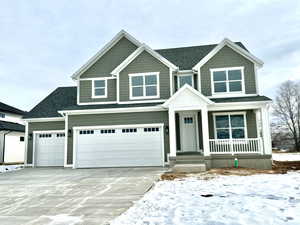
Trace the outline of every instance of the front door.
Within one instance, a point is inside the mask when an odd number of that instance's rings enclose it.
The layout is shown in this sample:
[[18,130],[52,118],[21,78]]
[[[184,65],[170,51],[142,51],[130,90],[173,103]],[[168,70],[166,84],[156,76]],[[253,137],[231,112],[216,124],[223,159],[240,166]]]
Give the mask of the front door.
[[197,118],[196,113],[190,112],[184,112],[180,113],[180,125],[181,151],[190,152],[197,151],[197,130],[196,132],[197,125],[196,127],[197,122]]

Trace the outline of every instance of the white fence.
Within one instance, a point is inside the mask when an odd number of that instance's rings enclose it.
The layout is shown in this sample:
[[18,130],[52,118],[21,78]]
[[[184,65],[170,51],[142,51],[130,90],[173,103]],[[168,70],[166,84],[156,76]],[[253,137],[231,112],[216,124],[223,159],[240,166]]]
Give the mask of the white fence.
[[262,154],[263,152],[262,146],[262,142],[261,138],[249,138],[245,139],[211,139],[209,140],[210,148],[210,153],[213,154],[241,154],[254,153],[258,153]]

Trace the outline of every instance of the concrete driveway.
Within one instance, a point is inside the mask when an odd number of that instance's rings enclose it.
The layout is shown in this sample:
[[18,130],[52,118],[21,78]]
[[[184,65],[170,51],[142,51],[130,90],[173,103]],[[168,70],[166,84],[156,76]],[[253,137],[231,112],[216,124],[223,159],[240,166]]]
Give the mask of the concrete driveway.
[[108,224],[108,222],[128,209],[134,202],[141,198],[163,171],[163,168],[118,168],[96,169],[79,169],[75,170],[71,169],[55,168],[27,168],[22,170],[0,174],[0,225],[40,225],[44,224],[53,225],[75,225],[79,224],[88,225],[95,225]]

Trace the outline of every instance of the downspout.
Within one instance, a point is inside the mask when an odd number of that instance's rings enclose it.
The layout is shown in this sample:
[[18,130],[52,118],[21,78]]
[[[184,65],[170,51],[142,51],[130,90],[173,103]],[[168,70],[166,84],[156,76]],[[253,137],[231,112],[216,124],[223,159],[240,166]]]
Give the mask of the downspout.
[[3,141],[3,146],[2,153],[3,151],[2,158],[2,163],[4,164],[5,163],[4,158],[5,160],[5,141],[6,135],[12,132],[13,131],[9,131],[5,133],[4,132]]

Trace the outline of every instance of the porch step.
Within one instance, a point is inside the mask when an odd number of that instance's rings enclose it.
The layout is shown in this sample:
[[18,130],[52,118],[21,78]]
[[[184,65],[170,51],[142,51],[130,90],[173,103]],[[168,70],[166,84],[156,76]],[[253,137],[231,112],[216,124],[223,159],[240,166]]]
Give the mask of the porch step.
[[195,164],[175,164],[173,168],[172,169],[173,172],[178,173],[192,173],[205,172],[206,170],[206,165],[203,163],[199,164],[199,163]]

